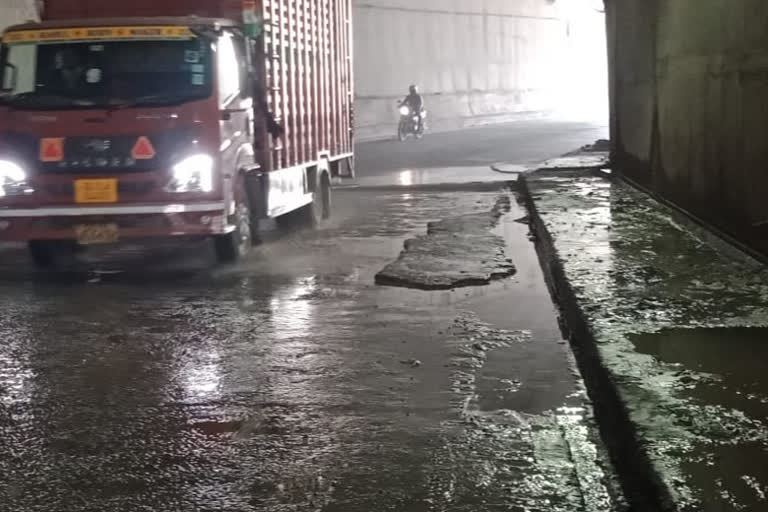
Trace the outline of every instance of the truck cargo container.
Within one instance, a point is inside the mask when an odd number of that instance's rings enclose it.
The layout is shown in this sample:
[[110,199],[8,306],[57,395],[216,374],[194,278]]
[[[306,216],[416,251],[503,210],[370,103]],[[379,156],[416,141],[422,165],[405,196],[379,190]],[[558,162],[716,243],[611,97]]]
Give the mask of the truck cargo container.
[[0,61],[0,241],[25,241],[37,265],[54,265],[57,254],[96,244],[162,237],[211,237],[221,261],[234,261],[247,254],[261,219],[291,220],[315,223],[330,215],[332,181],[354,175],[353,140],[353,97],[351,0],[135,0],[124,2],[97,0],[47,0],[42,3],[41,22],[12,26],[4,32]]

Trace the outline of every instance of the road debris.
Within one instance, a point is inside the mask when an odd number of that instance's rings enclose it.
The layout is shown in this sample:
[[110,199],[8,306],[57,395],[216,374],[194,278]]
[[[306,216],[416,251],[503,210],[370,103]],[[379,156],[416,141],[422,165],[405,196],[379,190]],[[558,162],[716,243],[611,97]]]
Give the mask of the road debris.
[[441,221],[430,223],[426,234],[406,241],[404,249],[396,261],[388,265],[376,275],[376,284],[398,286],[428,290],[438,290],[483,285],[512,275],[517,271],[505,253],[505,243],[503,238],[491,232],[503,214],[509,211],[510,197],[503,194],[489,211],[447,218]]

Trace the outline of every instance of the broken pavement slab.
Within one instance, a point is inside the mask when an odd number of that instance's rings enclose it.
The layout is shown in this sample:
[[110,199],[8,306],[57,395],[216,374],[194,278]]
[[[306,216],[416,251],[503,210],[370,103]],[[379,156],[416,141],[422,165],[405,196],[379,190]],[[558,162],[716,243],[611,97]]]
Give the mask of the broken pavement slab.
[[765,268],[646,195],[619,180],[606,179],[589,172],[548,170],[525,175],[521,188],[527,198],[543,264],[568,323],[579,364],[593,398],[603,434],[635,510],[730,511],[768,509],[768,382],[762,361],[768,360],[768,347],[757,328],[768,325],[768,278]]
[[600,140],[593,145],[583,147],[581,150],[558,157],[547,160],[537,165],[508,163],[501,162],[492,164],[491,169],[498,173],[515,175],[519,176],[528,173],[548,169],[601,169],[607,167],[610,161],[610,156],[608,151],[604,146],[609,142]]
[[555,169],[599,169],[608,165],[610,158],[608,152],[603,152],[595,151],[587,153],[580,152],[572,155],[566,155],[561,157],[548,160],[544,162],[540,165],[538,170]]
[[491,169],[496,172],[507,174],[521,174],[532,170],[531,166],[511,163],[499,162],[491,165]]
[[376,275],[376,284],[429,290],[441,290],[488,284],[493,280],[513,275],[516,270],[511,260],[506,255],[504,238],[492,232],[502,215],[509,211],[510,199],[509,195],[501,195],[489,211],[452,217],[428,224],[427,234],[406,241],[404,249],[396,261],[389,264]]

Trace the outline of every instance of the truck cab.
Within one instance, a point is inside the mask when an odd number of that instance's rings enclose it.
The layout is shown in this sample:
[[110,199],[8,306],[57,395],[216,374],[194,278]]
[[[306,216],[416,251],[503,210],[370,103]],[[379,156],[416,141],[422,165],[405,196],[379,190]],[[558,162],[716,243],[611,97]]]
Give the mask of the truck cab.
[[[278,101],[289,95],[265,54],[274,43],[267,32],[259,39],[247,38],[239,23],[226,18],[156,17],[142,18],[53,20],[10,27],[3,35],[0,66],[0,241],[27,241],[34,261],[42,267],[53,264],[57,251],[68,248],[160,237],[211,237],[220,261],[236,261],[247,254],[259,219],[299,216],[313,222],[330,214],[330,183],[334,176],[352,175],[351,152],[318,146],[309,154],[287,154],[300,145],[307,145],[309,133],[302,135],[298,110]],[[274,109],[283,132],[279,138],[269,134],[266,121]],[[351,124],[344,148],[351,148]]]

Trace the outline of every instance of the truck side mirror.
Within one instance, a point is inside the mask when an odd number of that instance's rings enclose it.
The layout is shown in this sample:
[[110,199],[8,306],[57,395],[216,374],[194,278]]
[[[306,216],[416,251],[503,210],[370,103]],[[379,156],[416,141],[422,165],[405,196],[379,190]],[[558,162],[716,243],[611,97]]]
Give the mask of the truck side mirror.
[[16,66],[10,63],[5,63],[3,71],[2,80],[2,84],[0,84],[0,92],[6,93],[14,91],[16,87],[17,83],[18,74],[18,70]]

